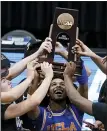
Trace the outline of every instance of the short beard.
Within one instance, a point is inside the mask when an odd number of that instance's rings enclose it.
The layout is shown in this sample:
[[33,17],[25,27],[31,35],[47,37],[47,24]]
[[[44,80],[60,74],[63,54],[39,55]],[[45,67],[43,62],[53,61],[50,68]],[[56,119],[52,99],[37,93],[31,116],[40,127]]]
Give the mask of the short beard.
[[54,101],[59,104],[66,100],[66,98],[59,99],[55,99],[49,98],[53,101]]

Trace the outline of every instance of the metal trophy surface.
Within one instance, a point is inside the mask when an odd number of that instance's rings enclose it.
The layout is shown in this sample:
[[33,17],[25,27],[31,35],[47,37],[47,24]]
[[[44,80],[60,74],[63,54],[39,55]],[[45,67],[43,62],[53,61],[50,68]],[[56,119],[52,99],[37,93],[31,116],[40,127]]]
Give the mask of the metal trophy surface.
[[[53,24],[51,26],[49,35],[52,39],[53,50],[54,54],[53,54],[55,58],[55,46],[56,42],[60,42],[63,45],[64,49],[63,47],[62,52],[63,50],[67,50],[68,52],[67,60],[68,62],[73,61],[76,63],[77,67],[75,75],[81,75],[81,63],[80,59],[75,56],[77,55],[74,55],[72,51],[72,47],[75,45],[78,32],[77,24],[78,22],[78,10],[71,9],[65,8],[61,8],[57,7],[55,11],[53,22]],[[65,64],[64,63],[66,62],[62,61],[61,61],[61,57],[60,60],[60,61],[53,61],[54,69],[53,67],[55,73],[56,72],[63,72],[65,68]]]

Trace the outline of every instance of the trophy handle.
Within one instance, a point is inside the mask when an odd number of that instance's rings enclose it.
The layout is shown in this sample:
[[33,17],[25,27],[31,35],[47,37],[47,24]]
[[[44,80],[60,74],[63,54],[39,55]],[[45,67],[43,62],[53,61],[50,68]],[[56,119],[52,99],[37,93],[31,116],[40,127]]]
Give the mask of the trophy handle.
[[77,27],[76,32],[76,39],[78,39],[79,35],[79,27]]
[[52,31],[53,27],[53,23],[52,25],[51,23],[49,33],[49,37],[51,38]]
[[58,72],[62,74],[64,72],[65,68],[66,67],[64,63],[60,63],[55,62],[51,63],[53,64],[53,69],[54,73],[58,73]]

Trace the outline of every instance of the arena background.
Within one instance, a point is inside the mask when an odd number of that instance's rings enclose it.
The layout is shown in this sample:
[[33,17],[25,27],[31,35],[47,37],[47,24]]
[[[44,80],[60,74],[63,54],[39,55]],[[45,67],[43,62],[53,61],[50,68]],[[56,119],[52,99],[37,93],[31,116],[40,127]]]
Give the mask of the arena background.
[[[1,5],[1,29],[2,36],[6,33],[13,30],[19,29],[23,30],[23,29],[28,31],[35,35],[35,37],[42,39],[42,40],[46,38],[48,35],[50,24],[52,23],[54,11],[55,11],[55,7],[61,7],[65,8],[78,9],[79,11],[79,19],[78,23],[79,31],[79,38],[89,47],[95,52],[99,55],[103,57],[106,53],[106,42],[107,44],[106,35],[106,28],[107,18],[106,20],[107,12],[107,2],[69,2],[57,2],[59,1],[51,2],[52,1],[44,2],[25,2],[21,1],[21,2],[17,1],[11,2],[3,2],[2,0]],[[89,57],[82,57],[82,58],[85,62],[86,65],[90,68],[92,73],[90,77],[89,78],[89,99],[93,101],[97,101],[97,100],[101,86],[105,79],[106,79],[106,75],[104,75],[101,71],[92,61]],[[16,54],[16,52],[17,48],[11,52],[11,51],[7,50],[2,47],[2,52],[11,60],[17,62],[22,59],[24,55],[23,51],[18,50]],[[12,81],[13,86],[17,85],[26,75],[26,71]],[[85,113],[84,118],[85,120],[90,122],[92,123],[94,122],[94,118],[86,114]],[[55,56],[55,61],[62,61],[62,60],[59,56]],[[83,124],[83,129],[88,129],[84,126]]]
[[32,2],[26,1],[3,1],[1,3],[1,34],[2,36],[6,33],[12,30],[19,29],[24,29],[32,33],[37,37],[41,39],[44,39],[48,35],[50,24],[52,23],[54,14],[55,8],[56,7],[68,8],[75,9],[79,10],[79,14],[78,25],[80,33],[79,34],[79,38],[83,41],[90,47],[97,48],[105,48],[107,40],[106,37],[107,12],[107,2],[105,1],[93,1],[71,1],[45,1],[30,1]]

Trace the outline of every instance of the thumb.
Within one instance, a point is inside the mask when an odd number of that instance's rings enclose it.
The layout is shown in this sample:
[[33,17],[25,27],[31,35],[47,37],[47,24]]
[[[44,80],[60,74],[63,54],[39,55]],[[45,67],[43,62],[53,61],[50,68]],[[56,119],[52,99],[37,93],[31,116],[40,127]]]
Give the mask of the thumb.
[[49,41],[52,42],[52,39],[49,37],[48,36],[45,40],[45,41]]
[[83,48],[87,45],[83,44],[83,42],[78,39],[76,41],[77,46],[78,45],[83,49],[85,49]]

